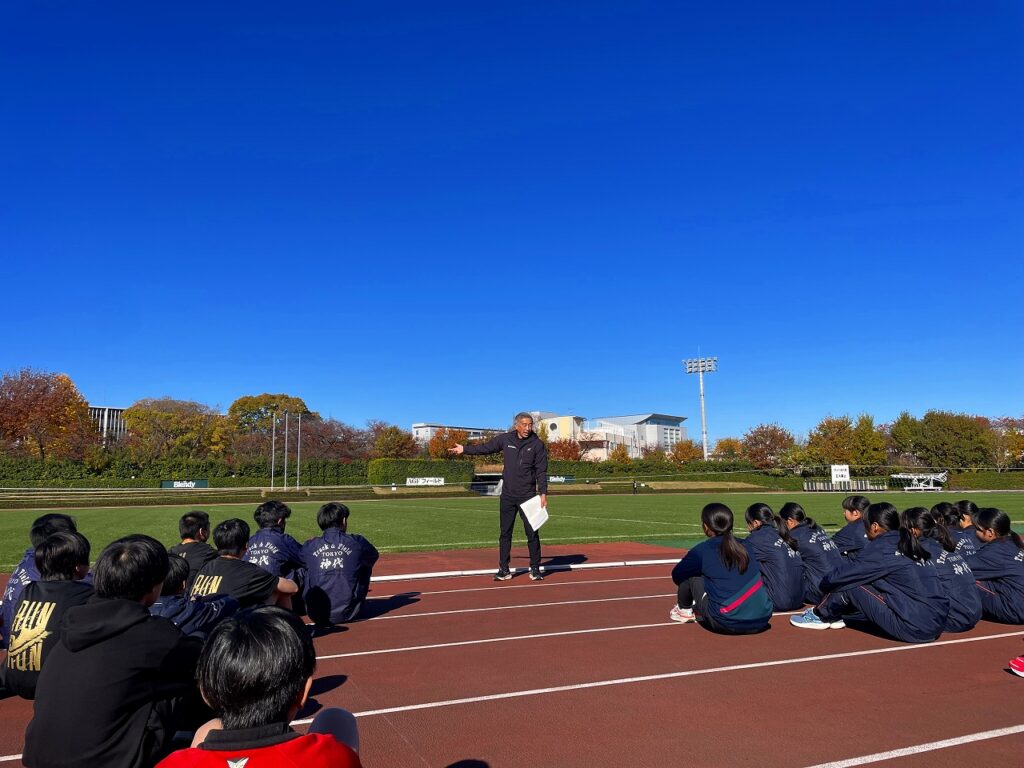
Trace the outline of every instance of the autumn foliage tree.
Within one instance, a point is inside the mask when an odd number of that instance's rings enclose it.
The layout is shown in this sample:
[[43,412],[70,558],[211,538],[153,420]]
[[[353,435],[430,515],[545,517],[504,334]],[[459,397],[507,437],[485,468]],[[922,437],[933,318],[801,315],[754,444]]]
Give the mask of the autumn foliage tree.
[[725,437],[716,441],[712,454],[713,458],[726,461],[739,459],[743,457],[743,445],[740,439],[730,437]]
[[630,464],[632,460],[627,447],[624,443],[617,443],[609,453],[607,460],[610,462],[622,465],[626,465]]
[[7,373],[0,380],[0,439],[16,453],[24,453],[44,461],[48,458],[82,459],[90,448],[99,442],[99,434],[89,418],[88,405],[69,377],[60,373],[42,372],[26,368],[14,373]]
[[583,459],[583,452],[578,441],[568,438],[550,441],[547,445],[547,449],[549,458],[555,460],[578,461]]
[[682,465],[703,459],[703,448],[701,444],[693,440],[680,440],[673,445],[668,455],[669,459],[673,464]]
[[449,449],[454,447],[456,444],[465,445],[468,439],[468,432],[464,430],[443,428],[435,432],[429,441],[427,446],[428,452],[431,458],[440,459],[448,459],[455,458],[454,454],[449,453]]
[[251,433],[271,433],[273,416],[282,417],[287,410],[293,417],[301,413],[305,417],[319,418],[319,415],[310,411],[302,399],[284,394],[274,394],[265,393],[258,395],[246,395],[235,400],[228,409],[228,417],[234,429],[242,434]]
[[786,451],[795,444],[794,436],[788,431],[776,423],[758,425],[745,433],[742,442],[744,455],[755,467],[763,469],[772,467],[777,465]]
[[133,460],[141,464],[158,459],[171,458],[197,460],[222,456],[230,443],[230,422],[214,409],[198,402],[177,400],[165,397],[137,401],[122,414],[129,433],[127,445]]
[[374,429],[375,435],[373,446],[373,457],[378,458],[413,458],[420,452],[419,446],[411,433],[396,426],[386,425]]

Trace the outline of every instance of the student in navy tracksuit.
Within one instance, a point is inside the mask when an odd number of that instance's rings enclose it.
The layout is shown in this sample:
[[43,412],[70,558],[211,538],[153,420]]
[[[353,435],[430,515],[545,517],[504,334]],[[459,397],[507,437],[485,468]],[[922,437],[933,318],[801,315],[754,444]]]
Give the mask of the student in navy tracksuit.
[[331,502],[320,507],[316,521],[323,532],[322,536],[310,539],[302,548],[307,572],[305,600],[308,613],[316,625],[323,627],[350,621],[358,617],[368,593],[373,567],[380,555],[376,549],[364,536],[347,533],[349,510],[343,503]]
[[946,524],[957,551],[962,556],[966,558],[972,555],[977,551],[979,543],[975,532],[974,517],[979,510],[978,506],[970,500],[962,500],[951,506],[951,510],[947,517]]
[[[253,517],[259,529],[249,540],[244,560],[254,564],[271,574],[294,582],[302,590],[305,580],[305,570],[302,553],[302,546],[291,536],[285,533],[286,521],[291,515],[291,509],[280,501],[272,500],[263,503],[256,508]],[[298,613],[304,613],[298,601],[293,596],[293,609]]]
[[859,495],[852,495],[844,498],[841,504],[847,524],[832,536],[832,540],[838,548],[841,555],[847,558],[855,558],[867,541],[866,531],[863,522],[863,514],[871,504],[867,497]]
[[767,628],[773,611],[773,606],[764,585],[758,563],[733,536],[733,512],[724,504],[712,503],[702,509],[703,530],[708,539],[692,548],[672,571],[672,580],[678,587],[678,599],[669,616],[672,620],[680,622],[698,621],[711,631],[736,635],[757,633]]
[[819,605],[789,619],[795,627],[814,629],[844,628],[846,621],[869,624],[898,641],[917,643],[934,641],[941,633],[948,613],[949,603],[934,565],[929,562],[929,555],[906,528],[902,528],[899,513],[890,503],[875,503],[867,509],[865,519],[869,543],[855,560],[845,560],[821,582],[826,595]]
[[820,584],[825,575],[841,563],[841,556],[838,548],[825,531],[811,518],[806,515],[802,507],[794,502],[788,502],[780,510],[780,529],[783,525],[797,543],[803,567],[804,581],[804,602],[816,604],[821,600],[823,595]]
[[976,514],[974,520],[980,545],[975,555],[967,557],[967,562],[973,571],[980,594],[984,619],[1011,624],[1024,624],[1024,542],[1018,534],[1012,530],[1010,518],[1004,511],[994,508],[981,508]]
[[803,568],[797,545],[785,528],[779,530],[772,509],[764,503],[755,503],[746,509],[745,518],[750,533],[742,542],[748,552],[758,563],[764,583],[775,610],[788,611],[800,608],[804,605]]
[[930,561],[934,564],[949,601],[949,610],[943,629],[947,632],[960,632],[971,630],[982,617],[982,604],[972,571],[956,548],[945,527],[932,512],[923,507],[913,507],[902,512],[902,523],[917,539],[919,543],[930,555]]

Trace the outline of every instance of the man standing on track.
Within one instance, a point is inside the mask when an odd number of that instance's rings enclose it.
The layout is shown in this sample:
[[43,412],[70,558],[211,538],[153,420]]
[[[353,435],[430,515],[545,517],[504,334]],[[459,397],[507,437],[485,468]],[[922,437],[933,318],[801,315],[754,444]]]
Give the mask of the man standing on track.
[[547,507],[547,472],[548,462],[546,446],[533,431],[533,418],[529,413],[521,412],[515,416],[513,431],[495,437],[480,445],[468,446],[457,444],[448,450],[457,455],[483,455],[502,452],[504,459],[500,505],[499,565],[494,577],[494,581],[504,581],[513,578],[509,568],[513,528],[517,512],[523,521],[530,555],[530,579],[536,581],[544,580],[540,569],[541,547],[539,535],[530,525],[519,505],[540,493],[542,506]]

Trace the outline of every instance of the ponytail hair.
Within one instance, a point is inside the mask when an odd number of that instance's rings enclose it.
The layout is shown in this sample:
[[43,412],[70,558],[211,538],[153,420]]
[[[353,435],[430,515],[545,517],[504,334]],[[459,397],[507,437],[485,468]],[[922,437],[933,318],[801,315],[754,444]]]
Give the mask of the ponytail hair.
[[[979,507],[973,501],[967,500],[961,500],[954,505],[957,511],[959,518],[967,517],[970,518],[973,523],[975,517],[979,510]],[[959,524],[959,519],[956,523]]]
[[798,543],[793,538],[785,525],[781,524],[781,520],[776,516],[768,505],[763,503],[755,503],[747,508],[745,512],[745,519],[748,525],[756,522],[760,522],[762,526],[770,527],[774,528],[785,543],[796,552],[798,549]]
[[922,537],[930,538],[936,540],[946,552],[954,552],[956,547],[942,521],[936,518],[934,513],[923,507],[914,507],[904,511],[901,515],[903,526],[909,529],[919,529]]
[[823,530],[811,517],[807,516],[804,510],[800,504],[795,502],[788,502],[780,509],[779,516],[784,521],[794,519],[798,524],[806,522],[811,529]]
[[744,546],[737,541],[732,532],[734,523],[733,514],[730,508],[723,504],[717,503],[710,503],[703,508],[701,516],[702,522],[713,535],[722,539],[720,550],[720,556],[724,565],[729,569],[737,569],[741,574],[745,573],[749,564],[749,556]]
[[1010,537],[1019,549],[1024,549],[1024,542],[1018,534],[1012,530],[1010,516],[999,508],[980,508],[974,516],[975,526],[981,529],[989,529],[994,530],[998,537]]
[[856,511],[863,514],[870,505],[870,501],[867,497],[859,495],[851,495],[843,499],[840,506],[846,511]]
[[922,548],[909,529],[901,524],[901,518],[896,508],[887,501],[870,505],[866,512],[864,523],[867,529],[873,524],[878,524],[884,531],[899,531],[899,542],[896,548],[901,554],[917,562],[927,561],[930,557],[929,553]]
[[956,506],[948,502],[940,502],[931,507],[931,512],[936,519],[940,520],[948,527],[958,527],[960,514]]

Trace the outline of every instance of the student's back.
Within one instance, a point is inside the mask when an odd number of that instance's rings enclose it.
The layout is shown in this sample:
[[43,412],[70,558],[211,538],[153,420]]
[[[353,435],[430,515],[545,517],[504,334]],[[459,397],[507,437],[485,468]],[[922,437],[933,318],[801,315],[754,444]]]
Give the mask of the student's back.
[[971,569],[957,551],[947,552],[938,541],[931,538],[922,537],[918,540],[923,549],[928,552],[949,601],[949,609],[943,630],[947,632],[960,632],[967,631],[974,627],[982,617],[982,605]]
[[867,543],[867,535],[862,521],[858,520],[846,524],[832,536],[832,541],[842,556],[855,558]]
[[754,560],[758,563],[764,583],[775,610],[784,611],[794,610],[801,607],[804,603],[803,569],[800,554],[786,543],[775,528],[763,525],[751,532],[742,542]]
[[797,541],[803,567],[805,598],[806,602],[814,603],[819,601],[822,595],[820,584],[825,575],[842,562],[838,547],[821,528],[804,521],[790,529],[790,535]]
[[974,527],[969,528],[949,528],[949,534],[955,545],[957,553],[963,557],[967,558],[975,554],[978,548],[978,543]]
[[193,541],[178,544],[169,548],[169,555],[184,559],[189,569],[187,580],[190,585],[196,574],[208,563],[217,558],[217,551],[211,546],[205,542]]
[[1024,624],[1024,553],[1010,537],[1004,537],[981,545],[975,554],[966,559],[977,581],[985,618],[996,621],[1013,624]]
[[303,558],[307,574],[305,589],[305,602],[309,616],[318,625],[336,624],[349,621],[356,617],[367,595],[373,567],[380,555],[371,543],[360,535],[347,533],[349,514],[347,506],[338,502],[329,502],[321,507],[317,515],[317,522],[323,533],[320,537],[310,539],[303,547]]

